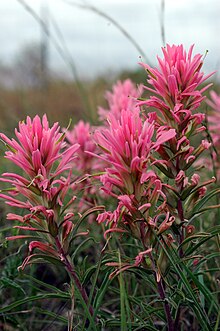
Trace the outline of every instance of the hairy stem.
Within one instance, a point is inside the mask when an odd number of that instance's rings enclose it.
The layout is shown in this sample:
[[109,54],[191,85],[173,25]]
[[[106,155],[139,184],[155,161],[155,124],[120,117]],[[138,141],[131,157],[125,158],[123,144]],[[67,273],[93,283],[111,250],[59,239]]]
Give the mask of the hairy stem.
[[[88,306],[89,300],[86,292],[84,287],[82,285],[75,271],[68,255],[66,255],[64,251],[61,243],[58,237],[55,238],[55,239],[58,251],[60,255],[61,259],[64,264],[67,271],[77,287],[86,305]],[[93,316],[93,308],[90,304],[88,308],[89,309],[90,315]]]
[[[181,222],[181,227],[180,231],[181,231],[180,233],[179,244],[183,244],[182,243],[184,239],[184,230],[183,226],[184,222],[184,214],[182,202],[179,198],[177,205],[178,214]],[[179,254],[180,258],[183,257],[183,248],[181,247],[179,251]]]
[[155,282],[156,280],[158,292],[160,297],[163,302],[165,312],[167,321],[167,330],[170,331],[175,331],[174,327],[174,323],[172,318],[171,313],[170,307],[168,301],[167,301],[164,287],[163,280],[160,278],[158,282],[157,275],[156,266],[152,254],[149,254],[154,272]]
[[174,331],[174,325],[173,320],[172,318],[169,304],[166,298],[165,292],[162,279],[161,278],[159,282],[157,282],[158,291],[160,296],[164,303],[164,307],[166,315],[167,321],[167,330],[170,331]]

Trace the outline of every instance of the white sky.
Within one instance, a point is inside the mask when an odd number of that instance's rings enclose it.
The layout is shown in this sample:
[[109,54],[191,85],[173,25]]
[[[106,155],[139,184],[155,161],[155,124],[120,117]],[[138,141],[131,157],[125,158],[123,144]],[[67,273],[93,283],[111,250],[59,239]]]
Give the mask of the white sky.
[[[73,0],[25,0],[37,14],[41,15],[41,5],[47,3],[49,9],[49,13],[55,21],[61,31],[68,49],[74,60],[80,74],[92,76],[98,73],[103,73],[110,69],[117,70],[123,68],[137,68],[140,54],[118,29],[106,19],[88,10],[83,10],[69,5],[68,2],[74,2]],[[219,17],[220,9],[220,0],[165,0],[165,29],[166,43],[184,44],[188,49],[191,44],[195,44],[195,53],[205,53],[206,49],[210,50],[205,61],[205,71],[220,69],[220,21]],[[96,7],[107,14],[120,24],[136,41],[144,51],[151,62],[156,62],[155,58],[157,54],[161,54],[160,48],[162,44],[160,25],[160,18],[161,0],[87,0],[87,3]],[[10,63],[15,59],[21,47],[27,43],[40,41],[41,33],[39,25],[17,0],[0,0],[0,60],[4,63]],[[51,65],[67,73],[70,70],[50,43],[50,59]],[[50,32],[56,39],[56,32],[50,23]],[[81,0],[75,2],[83,4]]]

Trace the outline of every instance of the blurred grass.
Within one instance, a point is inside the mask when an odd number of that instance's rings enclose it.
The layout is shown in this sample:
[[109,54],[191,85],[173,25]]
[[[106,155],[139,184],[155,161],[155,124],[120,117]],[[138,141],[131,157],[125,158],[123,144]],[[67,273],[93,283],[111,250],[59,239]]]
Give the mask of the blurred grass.
[[[76,123],[81,119],[89,122],[93,124],[97,124],[97,107],[105,105],[104,95],[106,90],[110,90],[114,82],[118,80],[124,80],[129,78],[134,82],[138,84],[142,83],[146,84],[146,80],[147,76],[144,70],[141,68],[135,71],[124,71],[116,76],[112,75],[101,76],[91,81],[82,81],[81,83],[85,89],[87,101],[90,106],[90,109],[85,109],[85,105],[80,94],[76,83],[72,81],[56,80],[50,81],[46,89],[34,88],[26,88],[7,89],[3,87],[0,87],[0,131],[8,134],[13,133],[15,128],[20,120],[24,120],[28,114],[32,117],[37,114],[41,116],[46,113],[51,123],[52,122],[58,121],[62,127],[67,126],[70,118]],[[215,83],[214,88],[218,93],[220,90],[220,86]],[[202,112],[206,110],[207,106],[203,102]],[[208,90],[206,94],[208,97]]]

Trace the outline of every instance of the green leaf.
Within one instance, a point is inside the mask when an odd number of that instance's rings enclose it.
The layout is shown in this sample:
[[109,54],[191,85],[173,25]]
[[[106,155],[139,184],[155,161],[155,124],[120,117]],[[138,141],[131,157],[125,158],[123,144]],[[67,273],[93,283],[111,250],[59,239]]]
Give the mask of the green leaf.
[[186,256],[190,255],[196,251],[200,246],[213,237],[219,234],[220,234],[220,226],[216,226],[210,229],[209,230],[208,236],[202,237],[200,241],[199,239],[199,242],[194,245],[192,245],[185,251],[184,255]]
[[70,299],[70,295],[65,293],[65,294],[63,293],[62,295],[57,293],[46,293],[48,294],[43,294],[27,297],[23,299],[18,300],[10,304],[7,304],[7,306],[0,308],[0,313],[5,313],[15,309],[16,308],[22,305],[27,303],[36,301],[40,300],[47,300],[52,298],[61,299]]
[[[95,331],[98,329],[96,328],[93,316],[91,316],[90,312],[86,303],[85,302],[85,301],[80,292],[77,286],[74,287],[74,288],[77,296],[80,301],[81,304],[83,308],[86,315],[86,317],[90,322],[90,328]],[[94,313],[93,314],[94,316]]]
[[9,278],[5,277],[1,277],[0,282],[1,283],[3,287],[9,288],[13,288],[20,291],[21,292],[25,295],[26,295],[26,294],[23,288],[13,280]]
[[220,310],[219,310],[216,322],[214,329],[214,331],[218,331],[219,330],[220,318]]
[[190,217],[189,216],[189,220],[193,218],[193,216],[199,213],[200,212],[201,212],[202,207],[213,197],[220,193],[220,189],[218,188],[213,190],[207,194],[197,203],[193,209],[193,211]]
[[184,240],[178,247],[178,250],[183,246],[193,240],[203,238],[208,238],[206,237],[210,238],[210,233],[198,233],[194,235],[192,235]]
[[183,262],[182,265],[186,271],[187,273],[195,284],[199,290],[206,299],[209,304],[214,306],[215,309],[218,314],[219,308],[217,304],[214,299],[213,295],[212,294],[206,286],[200,281],[199,280]]
[[[90,272],[91,270],[93,274],[95,271],[95,276],[92,282],[92,285],[89,296],[88,305],[89,306],[91,305],[93,296],[99,273],[102,261],[102,252],[101,252],[97,265],[96,264],[95,269],[93,268],[91,269],[90,267]],[[85,326],[85,324],[86,320],[84,319],[82,326],[83,329]],[[94,321],[94,317],[93,315],[93,319]]]
[[26,274],[22,274],[22,279],[26,279],[30,280],[30,282],[38,284],[40,287],[41,292],[43,287],[44,288],[48,291],[50,290],[51,291],[55,293],[60,293],[62,295],[66,295],[66,292],[65,292],[54,286],[50,284],[44,282],[30,275]]
[[47,254],[34,254],[32,258],[31,256],[29,260],[28,259],[28,264],[32,264],[47,263],[47,262],[58,266],[62,266],[63,267],[64,265],[60,260],[54,257],[46,255]]
[[86,217],[87,217],[91,214],[95,212],[102,211],[106,210],[104,206],[95,206],[95,207],[88,209],[79,219],[75,225],[72,232],[72,235],[75,235],[76,234],[79,227]]
[[201,306],[198,301],[198,299],[195,294],[191,287],[191,285],[188,281],[182,269],[183,268],[186,272],[190,272],[188,274],[196,284],[197,286],[199,285],[201,291],[201,285],[196,278],[180,259],[175,250],[171,247],[169,248],[165,242],[162,244],[159,239],[160,238],[156,237],[169,260],[173,268],[177,274],[180,278],[186,290],[188,295],[188,299],[192,299],[193,303],[190,306],[193,310],[196,315],[198,320],[200,324],[203,328],[203,331],[212,331],[208,317],[204,310]]
[[74,248],[74,252],[72,253],[70,253],[72,261],[73,259],[74,261],[74,259],[76,256],[78,252],[79,252],[83,245],[85,245],[87,242],[92,241],[97,244],[99,243],[97,242],[96,241],[93,237],[88,237],[90,238],[87,238],[80,243],[77,247],[78,248]]
[[[195,274],[197,271],[198,273],[199,267],[200,269],[202,264],[207,262],[207,261],[216,257],[220,258],[218,257],[220,257],[220,252],[214,252],[216,253],[212,253],[207,255],[198,262],[195,269]],[[216,271],[219,271],[219,268],[214,268],[214,270],[213,269],[213,268],[211,269],[207,269],[211,271],[213,271],[211,270]],[[207,270],[203,270],[202,272],[207,272]]]
[[38,313],[49,316],[50,317],[54,320],[58,320],[62,322],[66,325],[68,324],[68,319],[62,316],[57,313],[54,313],[45,309],[40,308],[36,307],[35,308],[35,309]]

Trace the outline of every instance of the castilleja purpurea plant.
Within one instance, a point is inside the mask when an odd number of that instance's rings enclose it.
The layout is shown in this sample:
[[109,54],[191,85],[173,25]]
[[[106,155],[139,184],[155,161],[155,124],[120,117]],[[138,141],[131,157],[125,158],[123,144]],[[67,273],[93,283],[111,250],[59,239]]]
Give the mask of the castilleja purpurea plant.
[[[165,145],[162,145],[157,151],[158,157],[162,159],[164,163],[155,163],[161,172],[167,176],[171,184],[166,186],[164,192],[168,197],[170,196],[169,204],[179,229],[179,239],[180,245],[184,238],[184,229],[187,228],[188,221],[193,215],[193,209],[195,206],[206,193],[206,186],[215,182],[216,178],[211,178],[204,183],[200,183],[200,176],[196,174],[193,166],[203,152],[211,147],[211,143],[205,139],[201,139],[201,133],[206,129],[203,123],[206,115],[197,111],[201,103],[205,98],[204,93],[212,84],[203,85],[204,83],[213,73],[205,76],[201,70],[203,64],[202,55],[198,54],[192,57],[193,46],[191,46],[188,53],[184,50],[183,45],[178,46],[174,45],[168,46],[162,48],[164,59],[158,58],[159,68],[152,68],[147,65],[142,63],[149,77],[146,89],[157,95],[140,102],[139,105],[143,105],[149,108],[154,108],[156,112],[147,115],[154,116],[158,127],[164,124],[168,128],[175,128],[176,132],[176,136]],[[198,138],[199,143],[197,147],[191,142]],[[180,255],[184,254],[181,247]]]
[[[204,93],[211,84],[200,87],[213,73],[207,76],[201,72],[202,64],[202,55],[198,54],[192,57],[193,45],[187,54],[182,45],[178,46],[167,46],[163,49],[164,59],[158,58],[159,68],[152,68],[145,64],[141,63],[149,75],[147,90],[157,95],[138,102],[131,110],[125,108],[117,118],[111,110],[107,118],[108,128],[99,130],[95,134],[95,139],[101,151],[100,158],[109,163],[105,174],[100,177],[105,192],[119,201],[116,209],[112,211],[106,211],[98,216],[98,222],[105,222],[109,226],[104,235],[116,233],[126,236],[131,236],[142,244],[143,250],[139,252],[133,263],[120,262],[108,262],[107,265],[115,268],[111,275],[113,277],[123,271],[136,267],[151,268],[157,282],[158,292],[162,301],[166,299],[166,286],[164,278],[170,267],[171,263],[167,255],[167,250],[176,246],[176,252],[181,259],[190,258],[185,250],[188,246],[183,244],[196,233],[192,220],[201,212],[202,208],[209,198],[219,193],[219,189],[214,190],[207,196],[207,186],[215,182],[216,178],[211,178],[205,182],[201,183],[199,174],[195,173],[193,166],[203,152],[210,147],[211,143],[200,137],[205,128],[203,122],[205,115],[196,111],[205,98]],[[169,304],[165,300],[164,307],[166,314],[168,330],[174,330],[179,327],[179,315],[173,318]],[[193,145],[192,140],[196,137],[201,139],[197,148]],[[143,119],[145,107],[155,112],[147,111]],[[212,210],[220,205],[206,207]],[[146,256],[149,262],[146,265]],[[202,309],[200,314],[205,314]]]
[[[29,246],[29,254],[25,259],[20,267],[22,270],[29,264],[37,263],[41,260],[56,264],[60,264],[64,266],[78,289],[86,305],[88,305],[88,296],[79,279],[69,255],[70,247],[75,237],[88,234],[87,232],[79,233],[75,233],[73,219],[75,212],[72,206],[76,198],[73,194],[72,185],[72,162],[77,157],[76,152],[80,149],[80,145],[76,143],[65,148],[66,144],[64,140],[66,132],[62,133],[57,122],[50,128],[46,115],[43,116],[42,122],[38,115],[33,118],[27,117],[26,122],[20,122],[18,130],[15,128],[15,134],[17,139],[10,139],[3,134],[0,135],[8,150],[4,156],[25,172],[23,176],[15,173],[3,173],[0,181],[8,183],[12,186],[4,190],[0,193],[0,197],[4,199],[9,206],[22,210],[22,215],[8,212],[7,219],[19,222],[21,225],[13,226],[22,231],[26,231],[30,234],[23,234],[5,238],[8,240],[27,239],[31,239]],[[93,313],[92,308],[88,307],[91,315]]]
[[[214,187],[216,178],[209,178],[203,182],[196,170],[196,165],[201,158],[202,153],[210,148],[211,142],[205,139],[204,114],[197,111],[205,97],[204,93],[210,85],[204,83],[212,74],[205,76],[202,70],[203,60],[200,54],[193,56],[193,46],[186,52],[182,44],[162,47],[163,58],[158,58],[158,67],[154,68],[141,62],[148,75],[147,84],[138,88],[129,80],[119,82],[105,95],[110,109],[99,108],[99,119],[105,122],[95,130],[87,123],[81,121],[71,130],[61,131],[57,122],[50,129],[46,114],[41,120],[38,115],[19,123],[19,128],[15,130],[16,139],[9,139],[4,133],[0,136],[7,149],[5,156],[25,173],[2,173],[0,180],[11,187],[1,191],[0,196],[11,207],[15,207],[17,212],[6,215],[8,219],[17,222],[15,226],[22,233],[6,239],[11,240],[29,240],[29,252],[20,269],[39,261],[47,261],[65,267],[79,294],[86,317],[77,323],[81,329],[96,330],[115,326],[124,330],[183,330],[190,323],[203,330],[210,331],[218,328],[218,306],[209,288],[205,284],[205,274],[202,269],[207,259],[214,258],[218,255],[202,255],[203,244],[219,235],[219,228],[210,225],[209,232],[201,231],[197,221],[208,210],[213,210],[220,205],[206,204],[220,192],[219,188]],[[70,251],[76,237],[91,235],[86,231],[77,231],[81,223],[93,211],[99,212],[96,223],[104,233],[105,245],[100,251],[100,260],[88,269],[82,283],[71,258]],[[104,304],[104,299],[110,289],[110,297],[119,290],[112,290],[117,278],[119,279],[120,300],[113,298],[113,310]],[[218,143],[216,125],[210,123],[214,144]],[[89,296],[84,284],[89,277],[91,282]],[[216,110],[218,98],[215,94],[211,106]],[[150,94],[149,98],[141,96],[144,87]],[[135,291],[131,290],[133,284],[128,281],[135,277]],[[120,314],[114,313],[119,300]],[[216,121],[215,115],[210,115],[210,122]],[[211,286],[216,290],[214,280]],[[103,206],[99,206],[97,202],[102,202]],[[76,215],[79,219],[76,225]]]

